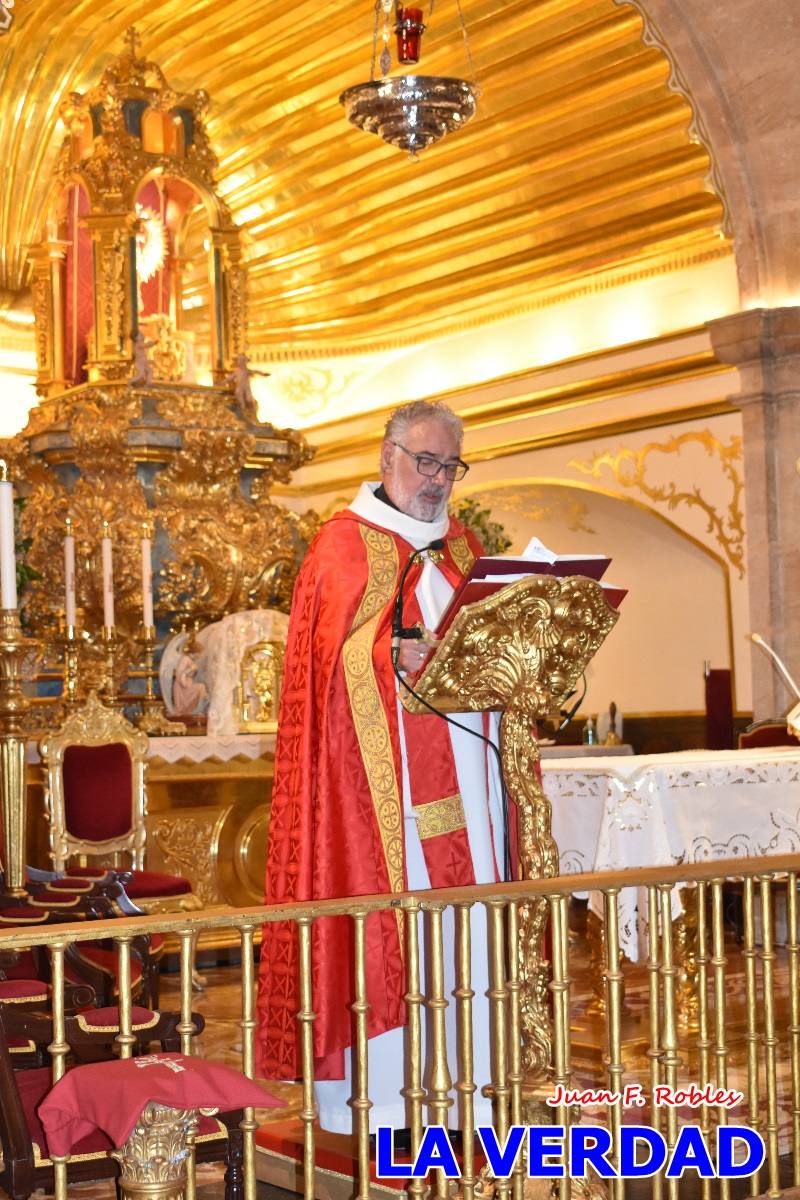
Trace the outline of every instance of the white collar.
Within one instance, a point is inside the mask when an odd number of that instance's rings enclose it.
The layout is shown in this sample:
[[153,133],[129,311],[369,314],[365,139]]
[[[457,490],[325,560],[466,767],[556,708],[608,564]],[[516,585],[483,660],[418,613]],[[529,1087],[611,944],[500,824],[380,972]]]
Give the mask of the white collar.
[[438,518],[430,522],[420,521],[396,509],[376,498],[374,493],[381,484],[378,482],[363,482],[355,498],[349,507],[349,511],[373,524],[398,534],[416,548],[424,547],[432,541],[445,536],[449,528],[450,518],[446,509]]

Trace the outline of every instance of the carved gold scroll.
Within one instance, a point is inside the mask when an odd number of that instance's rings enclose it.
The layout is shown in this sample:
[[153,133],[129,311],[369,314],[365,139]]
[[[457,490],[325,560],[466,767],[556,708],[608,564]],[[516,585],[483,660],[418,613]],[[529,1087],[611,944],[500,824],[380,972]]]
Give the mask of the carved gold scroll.
[[[560,708],[617,620],[618,613],[609,606],[598,583],[582,577],[533,576],[512,584],[482,601],[462,607],[428,664],[411,684],[418,696],[443,712],[501,711],[500,746],[506,788],[517,809],[520,867],[522,878],[548,878],[559,874],[558,850],[551,833],[551,806],[541,787],[536,722]],[[519,966],[522,985],[523,1065],[529,1083],[544,1078],[550,1065],[552,1040],[547,1003],[547,966],[541,953],[548,911],[545,899],[526,906],[520,923]],[[426,706],[403,689],[402,702],[411,713],[426,713]]]

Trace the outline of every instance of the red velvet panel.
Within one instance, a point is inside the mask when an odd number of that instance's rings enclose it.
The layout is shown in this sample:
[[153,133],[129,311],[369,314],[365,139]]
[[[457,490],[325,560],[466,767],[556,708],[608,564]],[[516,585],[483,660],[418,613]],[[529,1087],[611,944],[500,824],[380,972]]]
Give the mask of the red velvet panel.
[[138,898],[149,898],[159,896],[174,896],[186,894],[191,891],[191,884],[185,877],[155,872],[134,870],[130,872],[131,877],[125,888],[128,897],[134,901]]
[[90,209],[89,197],[82,187],[76,186],[68,189],[66,202],[67,206],[65,228],[67,245],[64,306],[65,322],[65,372],[68,383],[76,385],[84,381],[89,338],[94,318],[94,294],[92,268],[93,251],[91,233],[81,222]]
[[36,961],[32,952],[28,950],[22,950],[15,962],[8,965],[3,968],[5,974],[7,979],[16,979],[29,980],[38,978],[38,973]]
[[129,751],[124,744],[114,743],[95,747],[81,746],[69,746],[64,753],[63,768],[63,782],[66,826],[71,835],[82,840],[103,841],[124,836],[131,828],[133,769]]

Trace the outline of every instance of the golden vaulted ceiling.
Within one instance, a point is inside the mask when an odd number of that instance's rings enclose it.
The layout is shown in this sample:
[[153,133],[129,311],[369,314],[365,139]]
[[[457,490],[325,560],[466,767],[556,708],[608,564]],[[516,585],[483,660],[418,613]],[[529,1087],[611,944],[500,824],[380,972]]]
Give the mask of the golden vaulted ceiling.
[[[58,105],[66,93],[89,89],[122,46],[126,27],[136,24],[145,56],[157,62],[176,91],[204,87],[212,97],[208,129],[219,160],[218,185],[245,233],[250,270],[250,345],[254,358],[275,359],[374,350],[418,340],[507,315],[610,277],[666,268],[730,252],[714,172],[689,100],[675,84],[668,58],[645,29],[635,6],[611,0],[462,0],[481,96],[477,117],[467,128],[428,150],[418,163],[347,124],[337,98],[343,89],[370,77],[373,1],[251,0],[135,0],[17,0],[14,23],[0,42],[0,295],[18,305],[29,284],[26,247],[38,239],[62,127],[57,126]],[[438,0],[424,40],[420,72],[463,76],[469,73],[454,0]],[[189,325],[204,322],[205,284],[190,277],[185,299]]]

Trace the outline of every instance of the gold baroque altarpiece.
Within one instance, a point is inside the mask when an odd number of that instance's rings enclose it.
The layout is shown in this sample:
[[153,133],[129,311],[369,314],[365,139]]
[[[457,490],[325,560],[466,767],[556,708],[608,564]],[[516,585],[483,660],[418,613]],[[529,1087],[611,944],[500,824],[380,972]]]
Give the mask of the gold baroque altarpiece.
[[[246,357],[247,281],[239,231],[214,184],[215,159],[204,124],[210,98],[202,91],[180,94],[171,88],[158,65],[141,57],[135,32],[130,30],[125,50],[108,66],[96,88],[66,97],[59,112],[66,127],[41,241],[32,251],[39,401],[24,432],[2,446],[18,490],[25,498],[21,531],[31,542],[26,561],[39,577],[28,584],[23,600],[27,624],[45,644],[54,642],[64,621],[64,535],[68,516],[75,536],[78,625],[83,632],[81,673],[88,683],[99,683],[103,605],[99,550],[104,521],[112,538],[118,669],[122,677],[136,653],[134,643],[141,626],[141,540],[143,526],[153,527],[157,620],[174,628],[198,626],[246,608],[272,606],[288,609],[294,576],[319,519],[312,512],[300,517],[270,500],[271,484],[286,481],[312,454],[301,435],[258,421]],[[213,303],[205,341],[184,329],[183,277],[206,270]],[[208,363],[208,384],[197,381],[199,364]]]

